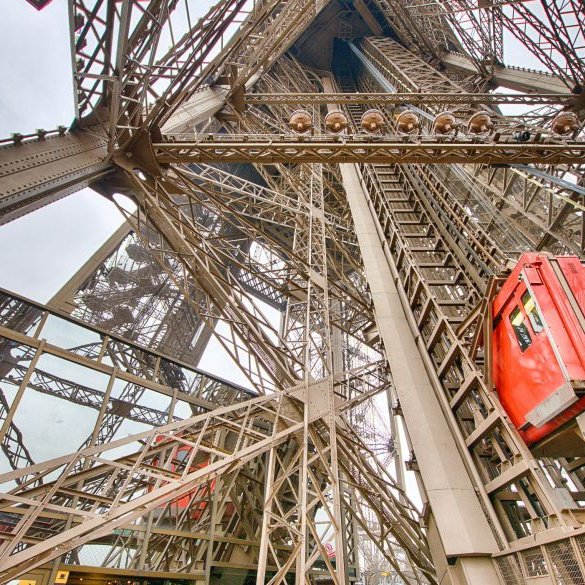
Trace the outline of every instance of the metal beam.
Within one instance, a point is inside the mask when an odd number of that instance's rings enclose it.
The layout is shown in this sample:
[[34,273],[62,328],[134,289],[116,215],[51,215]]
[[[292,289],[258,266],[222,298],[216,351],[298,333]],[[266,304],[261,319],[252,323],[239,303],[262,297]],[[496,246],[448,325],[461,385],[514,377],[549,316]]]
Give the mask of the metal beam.
[[0,225],[54,202],[103,178],[111,171],[112,165],[107,161],[106,142],[99,134],[73,131],[69,133],[55,133],[35,135],[22,140],[18,138],[0,141]]
[[[550,73],[518,67],[514,67],[496,64],[493,69],[493,79],[499,86],[516,91],[523,92],[534,92],[566,94],[570,89],[566,83],[560,78]],[[462,71],[471,74],[477,71],[474,63],[463,54],[450,52],[442,57],[442,61],[447,67]]]
[[[452,104],[479,105],[487,104],[502,105],[525,105],[530,106],[549,105],[570,106],[576,97],[565,90],[564,93],[555,93],[549,92],[521,94],[479,93],[311,93],[246,93],[245,98],[246,105],[296,105],[300,106],[328,104],[350,104],[391,105],[395,106],[408,104],[419,105],[448,106]],[[168,131],[167,134],[181,133]]]
[[524,143],[515,141],[497,142],[476,142],[472,139],[458,138],[443,142],[434,137],[411,138],[399,136],[385,136],[376,141],[370,137],[352,136],[333,138],[328,136],[300,138],[293,136],[272,135],[259,137],[247,138],[212,136],[210,140],[200,139],[196,141],[176,141],[153,144],[158,163],[246,163],[263,164],[286,163],[348,163],[352,162],[387,163],[473,163],[496,164],[573,164],[585,162],[585,142],[569,140],[565,142],[553,141]]
[[[473,554],[489,555],[497,550],[497,544],[488,522],[483,513],[472,482],[467,475],[464,462],[452,436],[453,431],[441,410],[440,402],[434,396],[433,385],[426,371],[410,328],[412,324],[405,313],[401,297],[394,283],[395,277],[385,253],[386,245],[366,195],[358,170],[355,165],[342,165],[341,170],[360,245],[369,252],[364,258],[364,265],[372,293],[377,318],[401,406],[408,420],[418,420],[417,424],[409,426],[418,464],[421,469],[434,517],[439,524],[446,555],[457,557]],[[466,510],[462,515],[452,516],[455,508]],[[426,430],[433,427],[432,439]]]

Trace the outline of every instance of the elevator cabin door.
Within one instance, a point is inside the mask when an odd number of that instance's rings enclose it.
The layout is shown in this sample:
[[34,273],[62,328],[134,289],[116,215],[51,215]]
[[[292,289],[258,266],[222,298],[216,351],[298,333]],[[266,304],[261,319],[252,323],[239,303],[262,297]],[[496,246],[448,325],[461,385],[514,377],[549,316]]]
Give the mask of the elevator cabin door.
[[[579,400],[571,384],[571,380],[559,348],[559,340],[555,339],[545,319],[552,316],[553,307],[547,302],[548,294],[535,267],[526,267],[515,281],[515,285],[509,288],[505,299],[499,298],[499,310],[495,316],[493,346],[494,381],[499,398],[510,418],[528,445],[535,444],[576,415],[570,407]],[[544,307],[549,310],[547,316],[543,315],[540,301],[544,301]],[[565,332],[556,331],[555,335],[563,337]]]

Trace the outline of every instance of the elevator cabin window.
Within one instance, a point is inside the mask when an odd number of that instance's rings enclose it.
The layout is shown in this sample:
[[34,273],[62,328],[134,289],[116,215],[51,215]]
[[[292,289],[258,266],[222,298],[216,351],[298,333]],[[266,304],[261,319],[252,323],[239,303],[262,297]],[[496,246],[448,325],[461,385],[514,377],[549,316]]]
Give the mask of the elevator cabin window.
[[530,334],[525,322],[523,314],[517,306],[510,314],[510,321],[514,331],[521,350],[524,351],[530,346],[532,342]]
[[534,333],[538,335],[544,328],[543,324],[535,304],[534,300],[528,291],[523,293],[521,298],[523,306],[532,326]]

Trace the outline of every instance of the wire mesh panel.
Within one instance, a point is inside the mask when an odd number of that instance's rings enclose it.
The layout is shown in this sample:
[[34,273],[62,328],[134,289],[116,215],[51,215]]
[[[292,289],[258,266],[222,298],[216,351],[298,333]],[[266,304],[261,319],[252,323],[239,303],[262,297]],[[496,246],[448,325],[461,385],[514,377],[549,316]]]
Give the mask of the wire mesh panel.
[[520,565],[516,556],[511,554],[510,556],[502,557],[496,559],[496,565],[499,571],[502,581],[506,585],[523,585],[524,581]]
[[582,563],[585,564],[585,535],[582,535],[575,538],[576,546],[577,544],[578,553],[580,556]]
[[553,574],[558,585],[581,585],[585,582],[585,578],[580,568],[573,549],[570,540],[565,540],[548,545],[546,549],[551,561],[552,569]]
[[542,551],[540,548],[534,548],[522,552],[521,555],[527,577],[534,577],[545,576],[549,574],[547,564]]

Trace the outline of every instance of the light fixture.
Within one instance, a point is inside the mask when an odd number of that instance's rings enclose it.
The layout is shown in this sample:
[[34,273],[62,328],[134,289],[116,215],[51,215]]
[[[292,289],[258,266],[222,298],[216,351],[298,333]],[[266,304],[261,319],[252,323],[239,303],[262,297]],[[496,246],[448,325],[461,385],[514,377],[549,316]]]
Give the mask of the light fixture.
[[524,131],[519,131],[515,133],[514,134],[514,139],[518,141],[519,142],[525,142],[529,141],[531,137],[531,133],[527,130],[522,130]]
[[489,132],[494,126],[491,117],[490,113],[486,111],[481,111],[472,115],[469,120],[467,126],[469,133],[474,134],[485,134]]
[[416,132],[420,127],[420,120],[418,115],[414,111],[410,110],[406,110],[399,114],[396,120],[396,124],[398,132],[402,134],[410,134]]
[[367,133],[373,134],[379,132],[383,127],[385,122],[383,114],[379,110],[375,109],[368,110],[362,115],[360,124],[362,129]]
[[554,119],[552,123],[551,129],[554,134],[562,136],[569,135],[576,131],[579,126],[579,121],[576,115],[572,112],[560,112]]
[[326,115],[325,120],[325,127],[328,132],[334,134],[339,134],[348,128],[348,120],[346,115],[342,111],[338,110],[333,110]]
[[304,134],[310,131],[313,126],[312,119],[309,113],[305,110],[295,110],[291,115],[288,125],[290,129],[294,132],[298,134]]
[[439,134],[445,135],[450,133],[454,131],[456,127],[456,119],[454,115],[450,112],[442,112],[436,116],[433,122],[434,133]]

